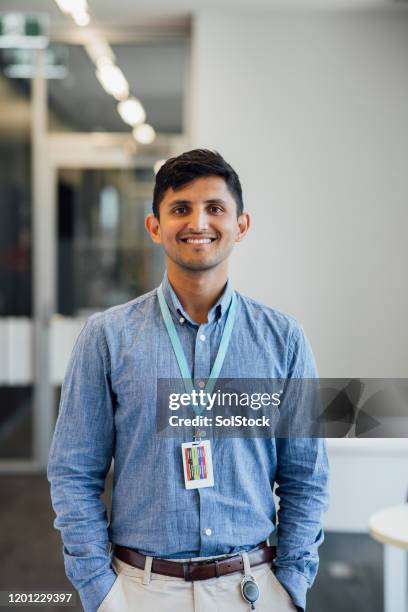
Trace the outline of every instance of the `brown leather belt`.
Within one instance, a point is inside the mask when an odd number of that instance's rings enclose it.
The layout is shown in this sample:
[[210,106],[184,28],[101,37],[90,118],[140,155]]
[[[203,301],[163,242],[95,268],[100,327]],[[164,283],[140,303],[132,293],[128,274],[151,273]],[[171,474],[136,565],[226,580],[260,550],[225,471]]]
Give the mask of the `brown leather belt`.
[[[229,557],[210,560],[181,562],[164,560],[159,558],[153,558],[151,570],[154,573],[175,577],[183,578],[187,581],[204,580],[243,570],[243,562],[240,553]],[[255,566],[268,562],[272,562],[276,555],[276,547],[269,547],[265,541],[247,553],[248,555],[251,567]],[[123,546],[114,545],[114,554],[117,558],[126,563],[140,569],[144,569],[146,557],[134,550]]]

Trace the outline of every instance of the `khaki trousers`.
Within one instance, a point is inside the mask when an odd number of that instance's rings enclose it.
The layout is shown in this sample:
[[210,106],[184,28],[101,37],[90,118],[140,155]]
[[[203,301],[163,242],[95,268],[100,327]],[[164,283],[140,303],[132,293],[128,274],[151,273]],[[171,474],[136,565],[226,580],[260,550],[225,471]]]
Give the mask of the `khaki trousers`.
[[[251,605],[242,598],[240,584],[244,574],[238,572],[211,579],[191,582],[150,572],[151,558],[147,557],[145,570],[141,570],[127,564],[116,558],[113,559],[113,567],[118,576],[113,586],[96,612],[249,612]],[[269,564],[267,563],[250,569],[259,586],[260,595],[255,605],[256,612],[292,612],[296,609],[288,593],[276,578]]]

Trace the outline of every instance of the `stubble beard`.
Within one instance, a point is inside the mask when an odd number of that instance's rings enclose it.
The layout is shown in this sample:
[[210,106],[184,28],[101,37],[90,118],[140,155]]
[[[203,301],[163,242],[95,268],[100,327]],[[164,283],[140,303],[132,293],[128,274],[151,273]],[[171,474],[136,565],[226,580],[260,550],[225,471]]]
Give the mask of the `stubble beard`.
[[216,258],[215,260],[199,261],[188,260],[182,257],[172,256],[167,253],[167,256],[176,264],[180,267],[186,270],[196,272],[202,272],[210,270],[215,268],[222,263],[223,259]]

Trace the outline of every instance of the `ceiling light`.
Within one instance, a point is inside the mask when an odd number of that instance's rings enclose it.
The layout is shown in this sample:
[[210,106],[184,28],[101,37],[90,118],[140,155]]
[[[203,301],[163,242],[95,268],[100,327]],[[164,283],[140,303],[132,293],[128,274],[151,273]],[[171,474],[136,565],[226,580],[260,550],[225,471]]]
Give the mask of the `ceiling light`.
[[103,38],[98,37],[94,37],[84,46],[89,56],[95,65],[99,66],[107,63],[113,64],[115,60],[115,57],[111,47]]
[[151,144],[154,140],[156,136],[155,131],[152,126],[144,122],[143,124],[136,126],[133,131],[133,135],[136,140],[141,144]]
[[79,13],[73,13],[72,16],[75,21],[77,25],[82,27],[87,26],[90,22],[90,17],[88,13],[86,12],[81,12]]
[[82,13],[87,13],[88,7],[87,0],[55,0],[60,9],[65,13],[77,14]]
[[138,99],[132,97],[123,101],[118,104],[118,110],[119,114],[124,122],[132,126],[145,122],[146,114],[143,107],[141,103]]
[[116,66],[112,64],[102,64],[104,65],[99,65],[96,71],[96,75],[100,83],[106,92],[114,96],[117,100],[121,100],[127,97],[129,92],[129,88],[128,83],[121,70]]
[[107,64],[112,65],[114,62],[110,56],[106,55],[102,55],[98,57],[95,63],[97,67],[98,68],[99,68]]

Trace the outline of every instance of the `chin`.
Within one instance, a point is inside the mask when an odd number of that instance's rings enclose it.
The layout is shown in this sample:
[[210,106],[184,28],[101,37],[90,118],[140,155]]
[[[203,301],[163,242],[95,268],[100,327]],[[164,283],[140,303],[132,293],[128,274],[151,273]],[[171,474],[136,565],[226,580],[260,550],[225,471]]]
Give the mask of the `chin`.
[[190,271],[194,271],[201,272],[209,270],[216,268],[219,264],[217,263],[185,263],[181,267]]
[[213,269],[220,265],[223,262],[219,261],[185,261],[179,260],[175,262],[181,267],[187,270],[201,272]]

